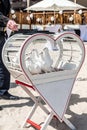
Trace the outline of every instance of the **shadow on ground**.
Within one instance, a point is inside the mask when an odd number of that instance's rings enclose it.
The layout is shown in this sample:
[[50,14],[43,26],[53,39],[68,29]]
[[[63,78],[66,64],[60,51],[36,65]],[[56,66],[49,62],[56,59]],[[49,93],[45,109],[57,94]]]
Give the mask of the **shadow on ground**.
[[[87,98],[79,98],[81,97],[77,94],[72,94],[71,97],[69,104],[69,106],[66,112],[66,114],[70,115],[70,118],[68,119],[76,128],[76,130],[87,130],[87,114],[84,113],[80,114],[79,115],[70,110],[70,106],[73,105],[83,102],[87,102]],[[52,125],[52,127],[56,128],[58,130],[71,130],[64,122],[62,123],[58,122],[60,121],[54,118],[51,122],[50,125]]]

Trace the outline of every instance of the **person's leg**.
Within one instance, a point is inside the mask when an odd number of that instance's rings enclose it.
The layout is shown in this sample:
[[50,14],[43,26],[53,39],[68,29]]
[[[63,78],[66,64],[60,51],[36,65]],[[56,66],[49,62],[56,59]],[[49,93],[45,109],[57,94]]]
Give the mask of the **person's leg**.
[[0,105],[0,111],[3,109]]
[[[0,35],[0,95],[3,95],[3,93],[7,90],[7,86],[9,90],[9,87],[8,84],[6,86],[4,84],[5,83],[5,77],[7,77],[4,75],[4,72],[5,72],[4,69],[5,67],[4,67],[3,61],[2,61],[2,49],[5,42],[5,39],[3,34]],[[5,88],[6,87],[6,88]]]
[[5,42],[5,40],[4,35],[0,35],[0,98],[7,99],[18,99],[18,97],[16,96],[14,96],[8,93],[8,91],[10,87],[10,74],[6,67],[4,65],[2,59],[2,49]]
[[2,95],[9,90],[10,86],[10,73],[9,72],[4,65],[3,62],[0,62],[0,95]]

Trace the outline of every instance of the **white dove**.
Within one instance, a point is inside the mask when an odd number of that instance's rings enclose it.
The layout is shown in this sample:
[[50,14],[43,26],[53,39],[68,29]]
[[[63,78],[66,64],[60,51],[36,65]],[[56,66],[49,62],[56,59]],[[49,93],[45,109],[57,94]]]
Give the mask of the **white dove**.
[[43,57],[43,53],[42,51],[39,55],[39,59],[40,67],[43,73],[44,72],[45,72],[44,68],[45,62]]
[[26,59],[26,66],[32,74],[36,74],[41,73],[41,63],[39,61],[39,55],[37,50],[35,49],[33,49],[30,55],[30,57],[28,57],[27,61]]
[[49,53],[49,52],[48,48],[44,48],[43,51],[43,58],[45,59],[46,63],[49,63],[50,67],[53,63],[53,61]]
[[37,74],[41,73],[41,69],[39,65],[38,66],[37,61],[35,64],[31,58],[28,58],[26,61],[26,66],[31,73],[33,74]]
[[12,59],[12,66],[17,67],[19,67],[19,53],[20,52],[16,53],[15,57]]
[[30,62],[29,64],[30,60],[29,62],[30,57],[28,57],[25,61],[26,68],[28,69]]
[[33,49],[31,53],[30,58],[34,64],[35,63],[38,61],[39,57],[39,55],[37,49]]
[[30,58],[31,53],[27,53],[29,54],[26,54],[25,61],[26,68],[28,68],[29,64]]
[[44,47],[43,52],[40,53],[41,65],[41,67],[42,71],[47,72],[53,71],[52,67],[53,61],[50,56],[48,49],[49,48],[45,48]]

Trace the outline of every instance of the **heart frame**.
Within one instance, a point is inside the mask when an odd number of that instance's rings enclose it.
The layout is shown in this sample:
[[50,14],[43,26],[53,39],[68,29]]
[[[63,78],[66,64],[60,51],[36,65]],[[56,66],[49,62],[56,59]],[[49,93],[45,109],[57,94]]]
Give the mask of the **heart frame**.
[[[73,88],[76,77],[83,63],[85,55],[85,51],[84,46],[80,38],[76,35],[72,33],[62,33],[57,36],[53,37],[46,34],[37,34],[33,35],[26,40],[25,43],[21,49],[20,56],[20,63],[23,71],[28,79],[34,87],[36,90],[55,113],[57,115],[58,119],[62,121],[65,113],[71,96],[72,88]],[[52,50],[57,52],[57,50],[59,51],[59,55],[56,62],[57,66],[56,64],[57,67],[60,62],[61,62],[62,57],[63,57],[63,53],[64,49],[69,51],[70,48],[72,52],[72,49],[75,52],[76,50],[79,54],[75,61],[76,63],[78,59],[79,60],[77,66],[76,64],[76,68],[73,69],[73,65],[72,64],[72,68],[59,71],[52,72],[48,73],[37,74],[33,75],[27,70],[25,63],[23,59],[25,59],[25,55],[24,55],[29,44],[32,44],[32,40],[33,41],[37,39],[45,39],[48,41],[50,41],[51,47],[51,51],[49,47],[48,50],[52,52]],[[67,49],[68,48],[64,48],[65,43],[66,44],[72,44],[73,48],[72,47]],[[58,47],[56,51],[52,46],[54,46],[51,44],[55,44],[59,46]],[[72,61],[71,57],[70,59],[66,59],[69,60],[69,63],[72,62]],[[69,42],[69,43],[67,42],[68,40]],[[72,53],[74,54],[73,52],[70,53]],[[62,42],[64,41],[64,43]],[[77,45],[78,43],[78,47]],[[75,45],[76,47],[74,47]],[[63,46],[62,44],[63,43]],[[77,48],[77,51],[76,49]],[[73,55],[72,56],[73,58]],[[74,56],[75,58],[75,55]],[[70,60],[71,58],[71,61]]]
[[[6,41],[6,43],[3,48],[2,57],[3,57],[3,61],[5,65],[10,72],[14,78],[18,80],[33,86],[38,93],[39,93],[41,97],[45,102],[54,112],[60,121],[63,121],[64,115],[66,111],[71,95],[72,89],[74,85],[76,77],[83,63],[85,56],[85,48],[83,43],[79,37],[75,34],[68,32],[64,32],[66,33],[61,33],[57,35],[39,34],[29,35],[31,36],[25,35],[26,36],[19,34],[20,35],[15,35],[10,38]],[[25,63],[26,55],[28,52],[29,50],[29,56],[33,49],[37,49],[39,52],[39,53],[43,51],[44,47],[48,47],[49,51],[50,54],[53,61],[53,63],[55,62],[55,64],[53,64],[52,65],[53,68],[56,68],[55,71],[48,72],[42,73],[32,74],[28,69],[26,66],[26,61]],[[8,55],[8,51],[13,53],[14,51],[16,52],[15,46],[17,45],[15,43],[14,46],[15,47],[11,46],[11,44],[13,45],[13,42],[17,42],[17,40],[19,41],[20,39],[20,46],[17,51],[19,54],[18,56],[19,66],[16,65],[14,68],[11,66],[11,60],[9,60],[11,56],[12,55]],[[38,43],[37,41],[39,41],[39,45]],[[15,39],[15,40],[12,39],[16,38]],[[45,43],[49,42],[48,43],[48,44]],[[40,45],[40,50],[39,48]],[[55,56],[54,54],[55,52]]]

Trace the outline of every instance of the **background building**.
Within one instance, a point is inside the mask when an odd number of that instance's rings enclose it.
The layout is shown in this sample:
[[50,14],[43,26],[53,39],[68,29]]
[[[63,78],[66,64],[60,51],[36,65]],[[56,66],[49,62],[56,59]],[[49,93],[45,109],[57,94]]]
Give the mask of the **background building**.
[[83,6],[87,7],[87,0],[69,0],[75,2]]
[[[27,7],[27,1],[28,1],[30,6],[42,0],[10,0],[11,2],[12,8],[17,10],[24,9]],[[86,7],[87,7],[87,0],[69,0],[75,2]]]
[[[35,4],[40,1],[42,0],[10,0],[11,2],[11,6],[13,11],[10,13],[10,18],[15,20],[19,25],[20,23],[20,27],[22,28],[22,24],[29,24],[30,26],[33,25],[37,24],[39,25],[54,24],[87,24],[87,9],[83,10],[81,10],[81,9],[74,12],[74,10],[69,11],[67,10],[63,10],[61,14],[60,11],[56,11],[55,13],[55,17],[54,14],[54,10],[53,12],[51,11],[47,12],[49,11],[42,12],[44,11],[41,12],[37,11],[36,12],[34,11],[27,11],[23,10],[29,5],[31,6],[31,5]],[[77,0],[79,1],[75,0],[70,0],[70,1],[77,3],[86,7],[87,3],[87,0]]]

